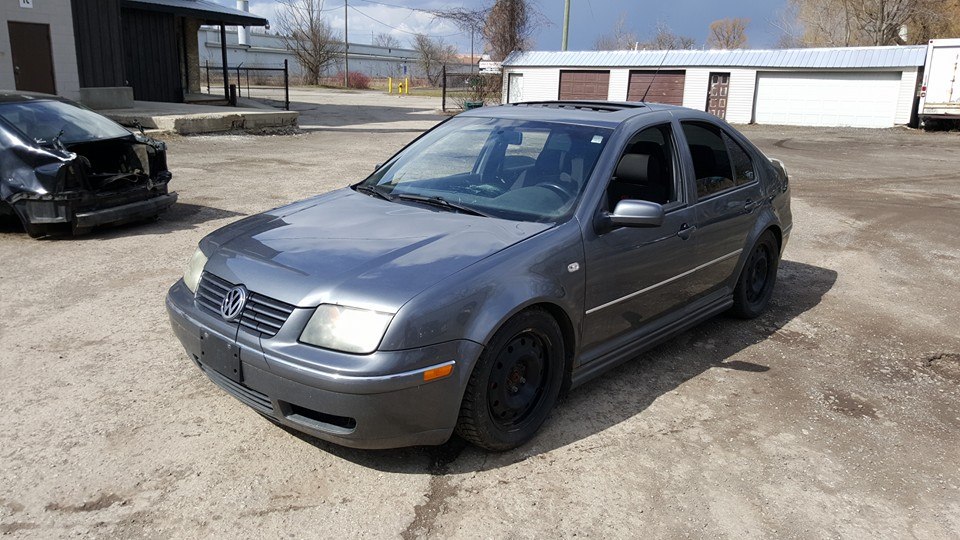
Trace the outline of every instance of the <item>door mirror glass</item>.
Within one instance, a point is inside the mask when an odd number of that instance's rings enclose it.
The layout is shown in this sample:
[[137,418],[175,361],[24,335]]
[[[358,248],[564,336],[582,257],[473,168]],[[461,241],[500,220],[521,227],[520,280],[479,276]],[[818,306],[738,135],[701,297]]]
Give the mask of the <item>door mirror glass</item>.
[[609,215],[610,222],[614,225],[628,227],[657,227],[663,224],[665,214],[662,206],[656,203],[642,200],[628,200],[621,200],[616,206],[613,214]]

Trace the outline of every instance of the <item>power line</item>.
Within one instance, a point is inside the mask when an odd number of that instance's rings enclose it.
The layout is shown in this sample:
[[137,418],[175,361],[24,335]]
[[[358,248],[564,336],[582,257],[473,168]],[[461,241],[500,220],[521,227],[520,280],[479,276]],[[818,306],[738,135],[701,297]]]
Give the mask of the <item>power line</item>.
[[429,14],[434,15],[435,13],[431,11],[419,8],[413,8],[408,6],[404,6],[396,4],[388,3],[375,0],[359,0],[367,3],[380,5],[397,8],[410,10],[412,12],[421,12]]
[[[357,7],[350,6],[350,9],[369,19],[382,25],[403,33],[411,35],[417,35],[421,32],[413,32],[396,27],[375,18],[361,11]],[[431,37],[440,37],[438,38],[457,36],[465,34],[465,32],[460,32],[442,35],[434,35]],[[371,0],[362,0],[366,2]],[[406,8],[410,10],[414,8]],[[423,10],[415,10],[419,12]],[[378,1],[373,3],[379,3]]]

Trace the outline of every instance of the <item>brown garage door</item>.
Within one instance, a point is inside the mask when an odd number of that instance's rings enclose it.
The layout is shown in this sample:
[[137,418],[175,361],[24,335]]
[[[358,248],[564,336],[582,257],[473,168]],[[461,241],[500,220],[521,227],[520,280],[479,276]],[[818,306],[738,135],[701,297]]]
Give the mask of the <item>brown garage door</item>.
[[[682,105],[685,80],[685,71],[637,71],[630,71],[628,94],[628,101],[643,101],[676,105]],[[645,92],[647,97],[644,99]]]
[[560,71],[559,100],[608,100],[608,94],[610,71]]

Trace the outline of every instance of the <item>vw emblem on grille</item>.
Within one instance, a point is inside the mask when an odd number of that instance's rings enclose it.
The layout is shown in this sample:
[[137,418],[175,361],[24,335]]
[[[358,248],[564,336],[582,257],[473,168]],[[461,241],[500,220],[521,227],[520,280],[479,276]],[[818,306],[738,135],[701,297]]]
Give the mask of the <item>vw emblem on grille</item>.
[[224,297],[220,306],[220,313],[223,319],[227,321],[232,321],[237,319],[242,313],[248,297],[248,291],[244,286],[238,285],[229,290]]

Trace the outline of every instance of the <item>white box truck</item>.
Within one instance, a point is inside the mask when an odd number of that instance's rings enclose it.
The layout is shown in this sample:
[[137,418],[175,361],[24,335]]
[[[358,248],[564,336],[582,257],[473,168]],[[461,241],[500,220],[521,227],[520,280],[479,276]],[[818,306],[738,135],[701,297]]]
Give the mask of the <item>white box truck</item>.
[[926,124],[929,120],[942,119],[960,119],[960,39],[935,39],[929,41],[924,70],[923,82],[921,87],[918,114],[921,124]]

